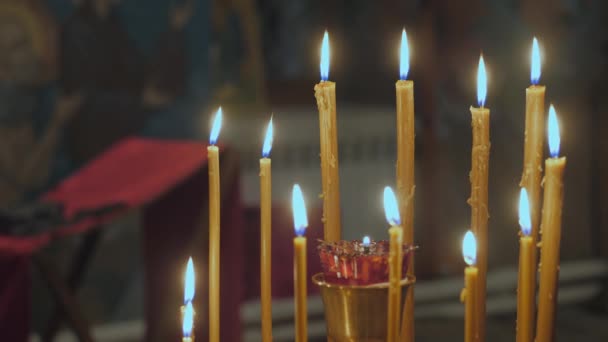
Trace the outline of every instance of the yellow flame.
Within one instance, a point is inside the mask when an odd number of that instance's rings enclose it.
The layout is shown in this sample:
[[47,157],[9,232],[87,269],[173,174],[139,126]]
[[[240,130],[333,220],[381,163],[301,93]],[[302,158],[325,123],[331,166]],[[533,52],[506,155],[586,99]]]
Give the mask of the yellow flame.
[[539,46],[536,37],[534,37],[533,40],[531,58],[531,80],[532,84],[538,84],[541,74],[541,59]]
[[478,106],[483,107],[485,103],[487,92],[487,78],[485,65],[484,60],[482,54],[479,60],[477,76],[477,92]]
[[222,109],[220,106],[217,111],[213,122],[211,131],[210,136],[210,144],[214,146],[217,141],[221,129],[222,121]]
[[529,236],[531,232],[531,221],[530,206],[528,194],[525,188],[521,188],[520,192],[519,207],[519,224],[524,235]]
[[409,48],[406,30],[403,29],[401,38],[400,61],[400,79],[403,80],[407,79],[407,76],[409,72],[410,64],[410,57]]
[[273,123],[272,116],[269,122],[264,141],[262,155],[263,153],[263,157],[268,157],[270,153],[272,147],[273,139]]
[[192,302],[189,302],[185,305],[184,310],[183,316],[182,327],[183,337],[191,337],[192,335],[193,324],[194,316],[194,311],[193,307]]
[[384,189],[384,205],[385,215],[388,222],[391,226],[398,226],[401,222],[399,211],[395,194],[391,188],[387,186]]
[[184,304],[192,301],[194,297],[195,291],[195,275],[193,263],[191,256],[187,263],[185,275],[184,298]]
[[470,266],[475,265],[476,261],[477,251],[476,239],[472,231],[468,230],[463,239],[462,247],[462,251],[463,257],[466,263]]
[[303,236],[307,227],[308,227],[308,222],[305,203],[301,189],[299,185],[295,184],[293,188],[292,197],[292,206],[295,232],[297,236]]
[[551,105],[549,110],[548,127],[548,140],[549,148],[551,156],[555,158],[559,155],[560,145],[560,132],[559,125],[557,117],[556,112],[553,105]]
[[329,74],[330,54],[329,39],[327,30],[325,31],[322,42],[321,53],[320,67],[321,79],[323,81],[327,81]]

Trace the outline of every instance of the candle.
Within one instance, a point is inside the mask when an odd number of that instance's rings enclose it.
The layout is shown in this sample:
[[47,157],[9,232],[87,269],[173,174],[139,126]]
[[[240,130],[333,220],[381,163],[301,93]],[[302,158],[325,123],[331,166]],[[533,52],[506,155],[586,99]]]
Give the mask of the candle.
[[339,181],[338,148],[337,133],[335,82],[328,81],[329,69],[329,61],[330,57],[328,33],[325,32],[322,43],[320,68],[321,74],[321,82],[315,85],[314,89],[319,113],[321,169],[322,173],[322,186],[324,237],[326,241],[339,241],[341,238],[341,225]]
[[489,136],[490,124],[490,110],[484,107],[487,90],[487,82],[485,66],[482,55],[479,61],[477,80],[477,95],[479,108],[471,107],[473,136],[472,157],[472,165],[470,174],[471,196],[468,202],[471,207],[471,228],[476,237],[478,250],[477,258],[477,265],[479,274],[478,285],[475,292],[477,296],[475,312],[480,341],[485,340],[485,311],[487,256],[487,248],[488,240],[487,236],[488,220],[488,179],[490,144]]
[[554,342],[554,329],[555,309],[557,297],[559,268],[563,190],[563,176],[566,164],[566,157],[559,157],[560,139],[559,128],[555,110],[552,105],[549,110],[548,127],[548,138],[551,157],[545,160],[545,169],[543,203],[541,223],[541,242],[540,275],[537,324],[536,329],[536,342]]
[[399,339],[399,332],[401,297],[402,261],[403,235],[403,228],[400,226],[401,220],[395,195],[390,187],[385,187],[384,192],[384,206],[386,219],[391,226],[389,230],[390,241],[389,252],[389,286],[388,301],[387,324],[387,342],[397,342]]
[[304,235],[308,223],[304,199],[299,185],[295,184],[293,188],[292,197],[292,203],[294,223],[294,227],[296,236],[293,241],[294,247],[294,271],[295,315],[295,326],[296,342],[307,342],[307,336],[307,266],[306,251],[307,241]]
[[476,293],[478,289],[478,270],[476,266],[477,248],[476,240],[473,232],[469,231],[464,236],[462,248],[463,257],[467,266],[464,273],[465,277],[465,288],[461,296],[461,300],[463,300],[465,304],[465,342],[480,341],[479,336],[477,316],[475,313],[477,308],[476,301],[478,297]]
[[213,123],[210,135],[210,146],[208,146],[208,165],[209,187],[209,342],[220,342],[220,240],[220,180],[219,149],[215,144],[219,135],[222,121],[222,110],[220,106],[217,112]]
[[523,187],[520,192],[519,207],[519,224],[521,228],[519,259],[518,286],[517,295],[517,306],[516,339],[517,342],[533,342],[533,326],[535,303],[535,282],[530,282],[530,278],[535,279],[536,266],[536,262],[534,258],[535,244],[531,234],[531,229],[532,225],[529,200],[527,190]]
[[[526,89],[525,137],[524,150],[524,163],[522,176],[520,186],[526,188],[528,192],[530,202],[531,220],[531,238],[534,246],[537,243],[540,217],[542,167],[545,126],[545,86],[538,85],[541,74],[541,63],[540,52],[537,39],[533,39],[531,58],[531,81],[532,85]],[[536,286],[536,274],[534,271],[527,280],[533,290]],[[536,263],[537,257],[537,250],[533,247],[530,258]],[[535,301],[535,297],[533,296],[528,299]]]
[[267,342],[272,341],[272,303],[271,280],[271,216],[272,211],[271,190],[271,160],[269,156],[272,145],[273,135],[273,126],[271,117],[267,130],[263,146],[262,157],[260,160],[260,218],[261,233],[260,244],[260,257],[261,273],[260,277],[261,287],[261,321],[262,341]]
[[[402,32],[400,55],[400,80],[396,82],[397,131],[397,190],[400,207],[400,215],[403,219],[403,241],[407,244],[413,245],[414,241],[413,223],[414,209],[414,192],[415,188],[414,181],[415,137],[414,102],[414,96],[413,81],[407,79],[409,68],[409,49],[405,28]],[[414,302],[413,297],[414,285],[408,287],[406,294],[406,299],[403,314],[402,331],[401,335],[404,341],[410,342],[414,340]],[[413,255],[409,258],[408,271],[409,276],[414,274],[414,260]]]
[[194,342],[193,325],[195,312],[193,308],[193,299],[195,291],[195,277],[193,263],[191,256],[188,261],[185,274],[184,295],[184,304],[181,308],[183,339],[182,337],[182,342]]

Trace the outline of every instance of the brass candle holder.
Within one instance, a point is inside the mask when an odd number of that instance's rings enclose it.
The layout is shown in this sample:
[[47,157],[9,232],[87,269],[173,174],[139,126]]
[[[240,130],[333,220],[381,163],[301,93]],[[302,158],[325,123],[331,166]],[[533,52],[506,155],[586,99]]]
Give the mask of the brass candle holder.
[[[387,341],[387,318],[388,282],[363,286],[353,285],[332,284],[325,282],[324,273],[318,273],[311,278],[315,284],[319,286],[325,309],[325,316],[328,342],[357,342],[361,341],[374,342]],[[405,302],[405,290],[416,281],[414,276],[408,276],[401,281],[402,297],[402,307]]]

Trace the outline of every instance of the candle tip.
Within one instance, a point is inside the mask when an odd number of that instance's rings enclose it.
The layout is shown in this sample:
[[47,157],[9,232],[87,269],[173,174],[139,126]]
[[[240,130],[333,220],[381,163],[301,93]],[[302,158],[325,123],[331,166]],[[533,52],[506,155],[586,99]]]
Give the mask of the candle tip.
[[329,71],[330,55],[329,38],[327,30],[326,30],[323,37],[321,50],[320,71],[321,77],[321,81],[327,81],[329,78]]
[[531,232],[531,221],[530,206],[528,194],[525,188],[521,188],[520,192],[519,205],[519,223],[522,232],[524,236],[529,236]]
[[548,123],[548,143],[551,157],[556,159],[559,155],[560,145],[561,141],[560,134],[559,124],[554,106],[550,104]]
[[292,205],[293,215],[295,234],[298,236],[303,236],[307,227],[308,227],[308,222],[306,210],[305,203],[301,189],[299,185],[295,184],[293,187],[292,196]]
[[263,145],[262,154],[263,157],[266,158],[270,155],[270,152],[272,147],[273,139],[273,120],[272,115],[266,131],[266,134]]
[[476,264],[476,260],[477,248],[475,235],[470,230],[465,234],[462,245],[462,249],[463,257],[468,266],[472,266]]
[[211,145],[215,145],[219,136],[220,131],[222,123],[222,107],[220,106],[216,113],[212,126],[212,127],[209,140],[210,144]]
[[396,226],[400,225],[401,221],[400,215],[397,203],[396,197],[392,189],[388,186],[384,188],[384,207],[386,219],[391,226]]
[[400,59],[400,80],[406,80],[409,72],[410,64],[410,55],[407,35],[405,27],[402,32],[401,40]]
[[533,40],[531,58],[531,82],[534,86],[538,84],[541,76],[541,62],[540,49],[536,37],[534,37]]

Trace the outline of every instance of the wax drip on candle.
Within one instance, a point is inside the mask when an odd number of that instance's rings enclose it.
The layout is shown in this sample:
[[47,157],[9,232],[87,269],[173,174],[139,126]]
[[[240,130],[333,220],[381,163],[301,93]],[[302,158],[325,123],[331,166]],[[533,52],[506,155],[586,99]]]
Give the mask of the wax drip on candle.
[[305,204],[302,192],[300,186],[296,183],[293,188],[292,197],[292,205],[294,224],[295,234],[298,236],[303,236],[307,227],[308,227],[308,222]]
[[464,260],[469,266],[474,266],[476,263],[477,250],[476,239],[472,231],[468,230],[463,239],[462,248],[462,252]]
[[384,188],[384,205],[385,215],[388,222],[391,226],[397,226],[401,224],[401,220],[398,208],[396,197],[392,189],[388,186]]
[[548,127],[548,142],[549,146],[550,154],[552,158],[556,158],[559,156],[560,144],[560,137],[559,124],[557,118],[556,112],[553,105],[551,105],[549,110]]
[[213,122],[209,140],[210,144],[211,145],[215,145],[219,136],[220,131],[222,123],[222,109],[220,106],[217,111]]
[[477,95],[478,103],[479,107],[484,107],[486,99],[487,91],[487,78],[485,65],[483,55],[481,55],[479,60],[477,76]]
[[524,236],[529,236],[531,232],[531,218],[529,200],[528,194],[525,188],[521,188],[520,192],[519,205],[519,223],[522,232]]
[[195,294],[195,275],[193,263],[192,258],[190,257],[187,264],[185,277],[184,298],[184,303],[185,305],[192,302],[193,298]]
[[321,50],[320,67],[321,81],[327,81],[329,78],[329,71],[330,55],[329,40],[328,33],[329,32],[325,31],[323,38]]
[[409,72],[410,64],[410,60],[409,62],[410,57],[409,48],[406,30],[403,29],[401,38],[400,59],[400,80],[406,80]]
[[272,149],[273,137],[273,123],[272,116],[269,122],[263,146],[262,155],[265,159],[266,158],[270,155],[271,147]]
[[538,84],[541,76],[541,59],[539,46],[536,37],[534,37],[533,40],[531,58],[531,82],[534,86]]

